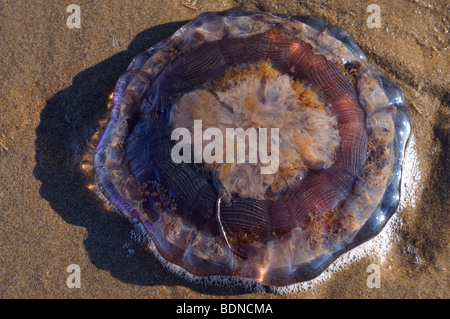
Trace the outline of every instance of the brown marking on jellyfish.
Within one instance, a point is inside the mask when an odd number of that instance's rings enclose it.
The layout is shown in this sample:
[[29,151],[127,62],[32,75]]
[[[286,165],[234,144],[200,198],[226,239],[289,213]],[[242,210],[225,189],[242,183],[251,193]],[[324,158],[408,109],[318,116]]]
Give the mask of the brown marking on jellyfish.
[[315,156],[311,147],[313,143],[313,139],[310,136],[300,132],[297,128],[294,132],[294,140],[300,153],[305,161],[310,162],[317,162],[321,160]]
[[[283,178],[282,178],[278,175],[276,175],[274,179],[274,180],[270,186],[270,191],[273,193],[277,193],[281,191],[284,187],[285,186],[285,182]],[[272,200],[275,199],[267,196],[266,196],[266,198],[271,198]],[[282,173],[279,175],[283,176],[283,172],[279,172]]]
[[262,79],[263,78],[274,78],[278,77],[282,75],[279,71],[271,67],[269,62],[261,60],[254,64],[250,64],[247,68],[243,68],[229,67],[225,70],[225,74],[219,79],[214,82],[210,88],[214,91],[219,91],[224,92],[228,90],[232,85],[236,85],[245,78],[252,75]]
[[323,227],[322,218],[315,216],[314,213],[310,212],[307,214],[309,218],[308,224],[308,228],[304,231],[306,232],[307,243],[310,249],[315,253],[316,253],[321,250],[323,240]]
[[219,165],[217,169],[220,176],[227,177],[232,173],[232,169],[233,165],[232,163],[224,163],[220,165]]
[[331,243],[339,241],[341,242],[345,241],[349,238],[350,232],[358,226],[354,221],[354,212],[346,210],[340,208],[332,210],[328,213],[324,222],[324,236],[326,242]]

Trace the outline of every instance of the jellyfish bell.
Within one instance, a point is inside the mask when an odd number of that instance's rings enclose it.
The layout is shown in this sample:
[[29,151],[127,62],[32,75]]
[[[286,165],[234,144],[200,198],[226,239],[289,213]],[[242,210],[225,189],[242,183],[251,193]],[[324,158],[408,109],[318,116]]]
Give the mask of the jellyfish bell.
[[[351,36],[343,28],[327,25],[322,19],[275,14],[240,8],[201,14],[172,35],[134,58],[127,70],[118,80],[113,96],[114,103],[109,122],[98,145],[94,159],[97,185],[100,192],[113,207],[136,223],[148,237],[157,255],[174,269],[211,280],[247,280],[276,287],[294,284],[315,278],[342,254],[377,235],[397,208],[401,175],[401,161],[411,128],[402,92],[367,60]],[[221,145],[212,143],[213,137],[225,137],[228,129],[235,133]],[[175,132],[189,132],[182,144],[171,136]],[[267,174],[261,173],[271,163],[277,166]],[[174,148],[181,158],[174,160]],[[271,129],[278,129],[277,134],[267,133]],[[193,127],[201,120],[201,129]]]

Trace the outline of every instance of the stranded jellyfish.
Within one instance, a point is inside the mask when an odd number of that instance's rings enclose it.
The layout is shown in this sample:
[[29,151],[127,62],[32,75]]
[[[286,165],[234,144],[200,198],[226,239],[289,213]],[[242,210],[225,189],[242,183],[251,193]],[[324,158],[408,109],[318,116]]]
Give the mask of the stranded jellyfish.
[[402,157],[410,131],[410,123],[402,92],[368,61],[347,31],[316,18],[267,13],[237,7],[228,11],[202,14],[184,26],[168,38],[135,57],[114,88],[112,113],[95,155],[96,180],[99,191],[113,207],[136,223],[147,236],[156,254],[175,269],[196,277],[243,279],[271,286],[283,286],[309,280],[317,276],[342,254],[378,234],[396,209],[399,199]]

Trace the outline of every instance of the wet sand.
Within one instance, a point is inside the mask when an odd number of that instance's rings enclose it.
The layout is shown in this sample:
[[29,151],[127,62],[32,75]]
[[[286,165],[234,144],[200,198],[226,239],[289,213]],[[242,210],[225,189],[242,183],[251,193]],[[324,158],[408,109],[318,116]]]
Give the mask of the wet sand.
[[[376,1],[381,9],[381,29],[368,29],[366,7],[374,1],[293,1],[168,1],[109,1],[105,3],[78,0],[81,10],[81,28],[69,29],[66,24],[68,3],[51,4],[47,1],[1,1],[0,6],[0,58],[2,65],[0,92],[0,244],[0,298],[449,298],[449,199],[450,163],[449,144],[450,102],[448,32],[450,25],[448,4],[442,1]],[[111,211],[90,187],[93,183],[91,157],[95,142],[95,134],[104,124],[109,96],[116,81],[134,56],[173,33],[186,22],[202,12],[229,9],[237,4],[279,13],[318,16],[349,31],[370,60],[404,91],[413,126],[413,139],[409,146],[401,204],[387,233],[347,259],[348,263],[322,280],[299,292],[280,295],[263,292],[249,292],[242,288],[198,285],[172,274],[139,244],[130,222]],[[81,270],[81,288],[68,289],[66,282],[69,264],[78,264]],[[367,282],[369,264],[379,264],[381,272],[381,288],[368,288]]]

